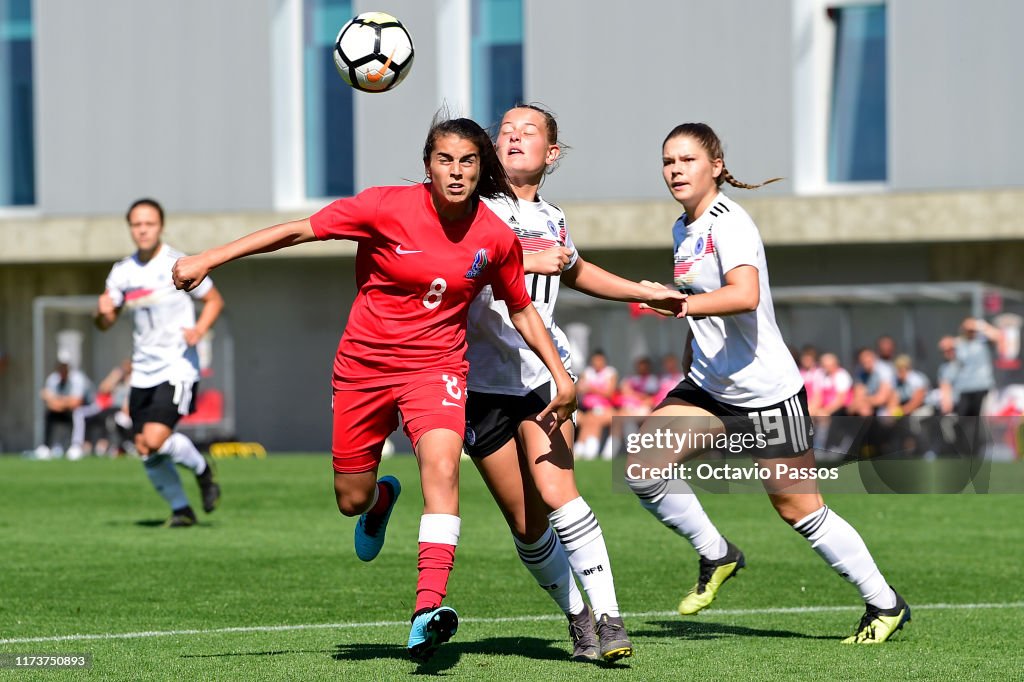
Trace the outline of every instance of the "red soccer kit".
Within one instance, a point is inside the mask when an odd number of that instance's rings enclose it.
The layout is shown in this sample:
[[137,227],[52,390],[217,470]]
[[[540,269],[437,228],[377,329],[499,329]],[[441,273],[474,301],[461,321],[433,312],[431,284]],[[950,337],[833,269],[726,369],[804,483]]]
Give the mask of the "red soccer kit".
[[357,240],[356,271],[358,290],[333,364],[334,426],[332,449],[335,471],[353,473],[372,470],[379,460],[383,440],[397,427],[399,410],[413,446],[422,434],[434,428],[448,428],[461,435],[465,429],[466,329],[469,305],[485,285],[491,285],[497,298],[505,300],[510,311],[522,310],[531,302],[525,287],[521,248],[514,233],[481,202],[471,217],[445,228],[435,210],[427,184],[400,187],[373,187],[352,198],[337,200],[309,218],[316,238]]

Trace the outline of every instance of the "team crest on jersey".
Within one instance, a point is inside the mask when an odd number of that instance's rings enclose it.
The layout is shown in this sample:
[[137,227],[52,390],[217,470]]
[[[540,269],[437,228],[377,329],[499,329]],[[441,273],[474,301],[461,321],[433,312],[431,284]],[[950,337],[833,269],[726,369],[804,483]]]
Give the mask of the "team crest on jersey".
[[465,275],[466,278],[473,279],[477,278],[487,266],[489,262],[488,254],[486,249],[479,249],[475,255],[472,265]]
[[697,239],[694,248],[694,256],[698,256],[702,254],[704,250],[705,245],[705,241],[703,235]]

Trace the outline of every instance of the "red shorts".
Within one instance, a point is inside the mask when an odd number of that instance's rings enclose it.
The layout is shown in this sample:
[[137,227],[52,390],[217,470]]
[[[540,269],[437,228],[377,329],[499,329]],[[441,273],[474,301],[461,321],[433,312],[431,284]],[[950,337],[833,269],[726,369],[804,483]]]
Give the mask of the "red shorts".
[[448,372],[434,370],[406,376],[394,384],[369,387],[351,383],[333,390],[333,426],[332,449],[334,470],[339,473],[361,473],[374,470],[379,464],[384,441],[397,427],[401,415],[404,430],[415,449],[420,437],[427,432],[439,428],[451,430],[462,437],[465,431],[466,373],[456,370]]

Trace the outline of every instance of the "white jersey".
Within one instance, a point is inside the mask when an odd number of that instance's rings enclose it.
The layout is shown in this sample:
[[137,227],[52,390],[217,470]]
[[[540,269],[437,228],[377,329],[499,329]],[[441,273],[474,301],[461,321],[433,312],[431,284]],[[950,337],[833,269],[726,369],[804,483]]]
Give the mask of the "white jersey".
[[[491,287],[486,286],[470,306],[467,339],[468,343],[467,358],[470,366],[467,383],[470,390],[488,393],[525,395],[552,379],[544,364],[528,346],[511,323],[506,303],[494,299]],[[566,270],[576,265],[578,255],[566,228],[565,216],[561,210],[539,198],[536,202],[485,199],[484,203],[515,232],[525,253],[533,253],[564,245],[572,251]],[[526,274],[525,283],[534,305],[541,317],[567,370],[571,368],[569,344],[566,335],[554,322],[553,315],[560,284],[559,276]]]
[[173,284],[171,273],[174,262],[185,255],[163,243],[148,262],[139,261],[137,253],[114,264],[106,281],[106,289],[116,307],[132,310],[134,321],[131,386],[138,388],[148,388],[167,382],[175,383],[182,382],[192,383],[199,380],[199,360],[196,348],[187,344],[182,329],[195,327],[196,319],[194,301],[203,297],[214,287],[209,277],[191,292],[178,291]]
[[775,317],[763,244],[756,226],[747,213],[735,202],[719,192],[706,212],[687,226],[685,214],[679,218],[673,228],[674,244],[674,282],[683,293],[697,294],[715,291],[725,285],[725,274],[738,266],[751,265],[758,270],[760,295],[757,310],[733,315],[689,318],[694,337],[692,364],[688,375],[694,383],[723,403],[750,408],[763,407],[784,401],[800,391],[803,381],[796,364],[778,329]]

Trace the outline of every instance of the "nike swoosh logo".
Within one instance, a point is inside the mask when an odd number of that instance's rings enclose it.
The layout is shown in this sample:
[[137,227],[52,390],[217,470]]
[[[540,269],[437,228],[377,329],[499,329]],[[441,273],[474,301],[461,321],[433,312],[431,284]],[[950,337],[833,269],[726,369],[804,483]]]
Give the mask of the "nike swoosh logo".
[[395,50],[393,49],[391,54],[389,56],[381,69],[377,69],[367,72],[366,78],[370,83],[375,83],[381,80],[386,74],[393,58]]
[[450,406],[461,407],[461,404],[453,402],[448,401],[447,399],[443,399],[442,401],[442,405],[445,406]]
[[422,250],[409,250],[405,249],[404,250],[400,243],[396,248],[396,253],[400,255],[422,253]]

